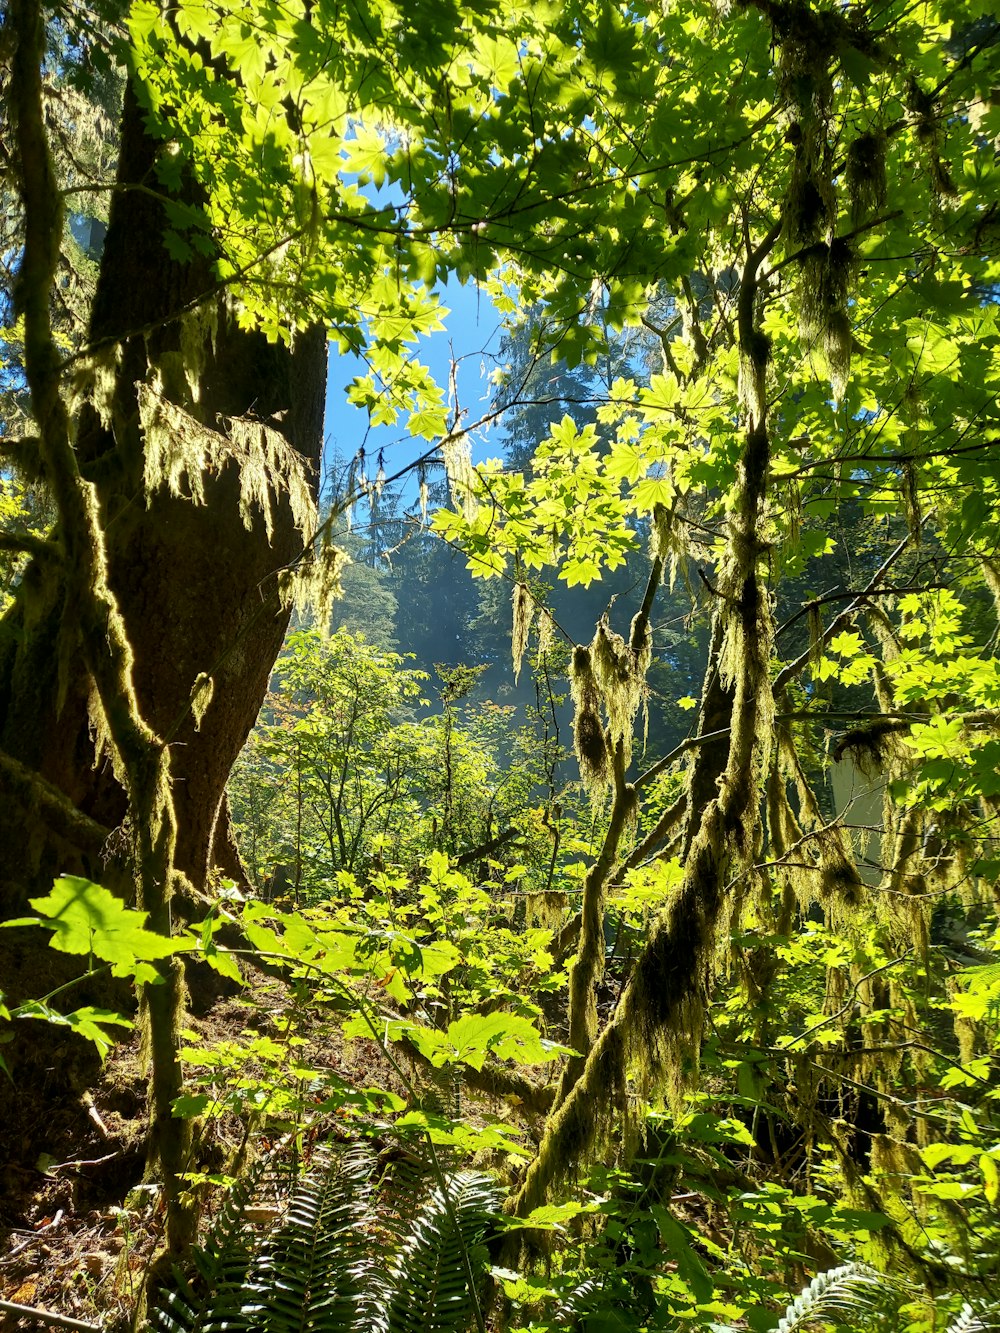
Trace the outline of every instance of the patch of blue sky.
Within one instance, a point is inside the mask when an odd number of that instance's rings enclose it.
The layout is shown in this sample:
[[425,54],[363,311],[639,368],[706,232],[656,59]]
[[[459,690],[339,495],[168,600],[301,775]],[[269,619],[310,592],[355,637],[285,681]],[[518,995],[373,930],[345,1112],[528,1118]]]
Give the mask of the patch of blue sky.
[[[488,295],[479,286],[451,281],[441,291],[442,306],[447,310],[444,329],[423,336],[409,349],[412,357],[427,366],[437,383],[447,392],[450,423],[457,408],[463,428],[489,415],[493,399],[492,372],[498,363],[502,327],[501,318]],[[405,413],[396,425],[371,425],[368,410],[348,402],[347,390],[355,377],[367,375],[369,368],[363,357],[331,348],[326,401],[324,467],[329,475],[362,453],[366,471],[372,480],[381,465],[387,477],[406,472],[422,458],[435,457],[436,443],[410,434],[406,428]],[[474,462],[498,451],[491,441],[488,425],[470,432]],[[416,475],[412,472],[403,479],[404,494],[416,496],[418,486]]]
[[[444,328],[422,335],[407,347],[408,357],[426,366],[447,395],[449,425],[456,421],[465,429],[491,412],[493,383],[491,376],[498,362],[503,318],[484,289],[472,281],[463,285],[454,277],[438,289]],[[371,480],[381,471],[390,479],[398,475],[407,501],[416,498],[420,485],[414,466],[420,459],[441,459],[434,442],[408,432],[405,412],[395,425],[372,424],[368,409],[351,404],[347,395],[353,380],[367,376],[371,369],[363,355],[338,351],[331,345],[326,398],[324,472],[332,480],[356,458]],[[376,210],[394,209],[400,226],[404,226],[408,202],[400,185],[387,179],[378,187],[367,177],[345,173],[345,179],[357,182]],[[488,426],[469,432],[475,462],[489,455]]]

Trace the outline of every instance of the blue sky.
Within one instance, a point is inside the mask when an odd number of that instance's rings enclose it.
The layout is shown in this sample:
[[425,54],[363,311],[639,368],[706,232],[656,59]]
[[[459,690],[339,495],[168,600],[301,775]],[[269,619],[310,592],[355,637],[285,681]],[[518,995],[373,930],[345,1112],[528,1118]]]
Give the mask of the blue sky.
[[[499,351],[501,330],[499,318],[488,296],[472,283],[463,286],[453,279],[441,292],[442,305],[450,311],[445,320],[446,330],[424,337],[414,350],[416,358],[428,366],[437,381],[447,392],[452,354],[458,362],[457,379],[459,402],[470,422],[488,411],[490,392],[489,373],[494,369]],[[324,466],[329,470],[337,457],[344,465],[364,446],[369,476],[375,475],[379,450],[384,450],[385,470],[390,476],[426,452],[430,446],[427,440],[409,438],[403,426],[369,428],[367,412],[347,402],[346,389],[354,377],[368,370],[358,357],[341,354],[331,345],[326,404]],[[478,459],[499,451],[499,446],[484,436],[474,439],[474,457]],[[416,480],[404,488],[408,496],[416,493]]]

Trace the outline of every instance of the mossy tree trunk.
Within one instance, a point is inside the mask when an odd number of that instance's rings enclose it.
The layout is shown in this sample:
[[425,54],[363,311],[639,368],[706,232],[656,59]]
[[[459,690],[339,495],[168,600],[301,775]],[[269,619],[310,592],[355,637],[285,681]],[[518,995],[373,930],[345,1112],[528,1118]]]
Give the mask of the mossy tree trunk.
[[634,1072],[643,1083],[662,1087],[683,1084],[685,1066],[696,1069],[706,1000],[706,980],[713,968],[719,923],[739,873],[750,865],[759,849],[765,769],[772,742],[774,707],[769,665],[775,633],[770,598],[762,576],[770,446],[764,393],[770,346],[755,324],[760,269],[778,239],[779,226],[775,224],[755,247],[749,240],[741,277],[738,324],[744,440],[716,593],[718,601],[699,720],[700,745],[688,776],[682,858],[684,877],[668,907],[655,923],[611,1020],[589,1048],[585,1063],[556,1102],[534,1162],[509,1207],[521,1217],[547,1201],[554,1186],[573,1169],[625,1108],[627,1077]]
[[[9,17],[16,45],[11,82],[15,163],[27,237],[15,300],[25,322],[25,366],[37,432],[35,470],[54,498],[58,519],[52,540],[35,558],[0,629],[0,844],[7,850],[0,873],[0,912],[17,914],[30,894],[47,891],[54,874],[73,870],[131,893],[163,935],[173,930],[178,888],[204,891],[214,865],[235,868],[224,795],[227,775],[259,709],[288,618],[278,597],[278,573],[301,554],[303,540],[278,471],[267,474],[270,523],[259,506],[246,513],[238,442],[227,443],[232,418],[266,421],[296,467],[315,479],[321,444],[326,344],[322,329],[309,332],[291,352],[237,327],[204,259],[181,265],[167,258],[155,170],[157,146],[145,133],[141,111],[131,90],[125,100],[118,179],[92,314],[88,355],[111,370],[106,384],[70,413],[67,369],[49,323],[62,226],[62,202],[46,140],[41,75],[45,46],[44,16],[37,0],[16,0]],[[183,1122],[172,1118],[169,1105],[181,1090],[177,1034],[184,1008],[184,970],[175,960],[145,996],[152,1060],[149,1165],[175,1206],[188,1151]],[[211,473],[171,486],[149,474],[146,436],[140,424],[140,396],[151,389],[223,445]],[[172,1207],[169,1241],[176,1249],[188,1239],[183,1210]],[[211,678],[211,699],[199,717],[191,705],[199,678]]]

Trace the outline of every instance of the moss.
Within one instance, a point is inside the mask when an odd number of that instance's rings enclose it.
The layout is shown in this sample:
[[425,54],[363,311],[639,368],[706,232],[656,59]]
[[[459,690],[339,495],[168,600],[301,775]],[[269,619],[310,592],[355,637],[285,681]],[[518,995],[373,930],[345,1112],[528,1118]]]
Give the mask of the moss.
[[826,361],[835,395],[842,396],[849,376],[853,344],[852,329],[848,309],[856,268],[855,256],[849,242],[839,238],[830,243],[813,247],[802,261],[799,307],[800,321],[800,335],[809,348],[821,352]]
[[901,480],[903,507],[908,527],[914,546],[920,546],[923,520],[918,493],[916,471],[912,462],[908,461],[903,464]]
[[864,885],[855,867],[846,857],[838,857],[820,864],[820,892],[823,897],[836,897],[849,908],[858,906],[862,900]]
[[203,672],[196,677],[191,694],[191,710],[195,731],[200,730],[204,716],[212,701],[214,693],[214,678]]
[[883,773],[888,765],[892,752],[888,738],[899,732],[900,724],[896,719],[882,718],[860,727],[853,728],[840,738],[833,750],[833,759],[836,763],[849,756],[866,775],[874,777]]
[[589,648],[578,644],[574,646],[570,666],[571,681],[585,681],[588,676],[592,676],[592,671]]
[[674,588],[678,572],[682,572],[686,581],[688,577],[689,529],[675,508],[669,509],[659,503],[654,506],[653,521],[650,543],[650,552],[653,559],[659,559],[663,565],[664,578],[672,592]]
[[796,166],[793,170],[783,206],[783,226],[786,243],[793,249],[814,244],[821,239],[828,230],[834,213],[834,204],[832,190],[828,180],[824,179],[807,168]]
[[807,608],[807,621],[809,637],[809,656],[811,664],[817,665],[823,656],[824,648],[822,610],[818,603],[812,601]]
[[578,711],[573,721],[574,749],[580,766],[581,778],[586,789],[591,791],[607,784],[610,774],[610,758],[606,735],[599,716],[590,708],[585,706],[582,710]]
[[883,131],[868,131],[856,137],[848,147],[846,166],[846,178],[853,222],[857,223],[870,214],[876,212],[884,206],[887,195],[886,153],[887,141]]
[[529,632],[534,612],[534,601],[526,584],[519,582],[515,586],[512,599],[513,618],[511,643],[512,661],[515,682],[519,679],[524,653],[527,647]]
[[853,341],[851,321],[846,310],[835,310],[829,314],[823,336],[823,350],[834,395],[838,401],[843,398],[850,375]]

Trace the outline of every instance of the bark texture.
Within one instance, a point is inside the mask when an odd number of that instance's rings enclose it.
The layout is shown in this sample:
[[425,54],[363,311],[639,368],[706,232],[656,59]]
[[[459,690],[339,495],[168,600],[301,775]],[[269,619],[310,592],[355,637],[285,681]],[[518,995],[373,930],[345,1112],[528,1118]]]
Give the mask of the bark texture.
[[[120,607],[135,658],[135,690],[145,723],[169,743],[173,798],[177,819],[176,867],[200,890],[216,862],[229,874],[236,868],[224,799],[226,778],[258,711],[288,621],[277,597],[277,572],[297,556],[302,544],[286,499],[274,495],[274,530],[269,538],[261,512],[248,529],[240,513],[238,464],[230,461],[203,480],[205,504],[193,503],[161,486],[147,497],[144,479],[144,441],[139,425],[138,388],[157,371],[166,394],[206,426],[224,434],[229,417],[260,418],[282,434],[315,477],[322,441],[326,340],[318,328],[299,338],[293,352],[238,328],[213,285],[208,262],[174,263],[164,250],[162,206],[154,196],[129,186],[158,186],[153,173],[158,146],[144,132],[141,110],[130,92],[124,109],[118,182],[92,316],[90,345],[111,351],[120,346],[110,426],[85,405],[76,424],[80,466],[95,485],[108,544],[109,583]],[[52,561],[38,561],[29,569],[16,604],[0,625],[0,751],[20,766],[16,783],[10,766],[0,768],[0,907],[5,916],[21,911],[28,895],[47,890],[53,875],[68,870],[123,884],[128,874],[115,875],[114,856],[128,841],[114,836],[126,814],[126,798],[108,756],[97,752],[89,715],[91,684],[76,641],[75,607],[67,602],[66,582]],[[35,772],[90,820],[84,839],[70,819],[56,817],[43,788],[33,798],[24,771]],[[213,677],[213,697],[197,728],[189,703],[200,673]],[[199,306],[212,314],[196,348],[181,316]],[[95,853],[94,824],[112,831],[111,841]],[[192,389],[191,366],[202,362]]]

